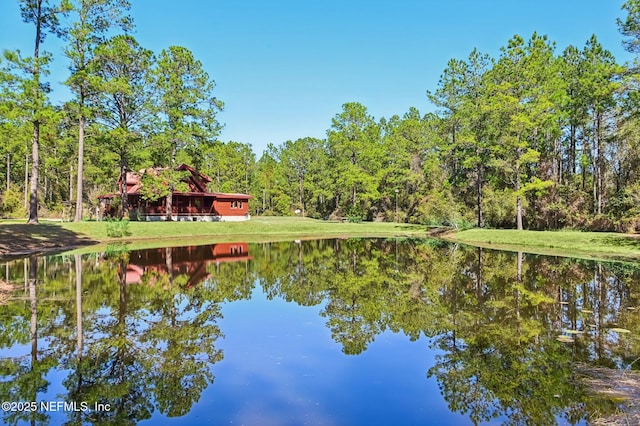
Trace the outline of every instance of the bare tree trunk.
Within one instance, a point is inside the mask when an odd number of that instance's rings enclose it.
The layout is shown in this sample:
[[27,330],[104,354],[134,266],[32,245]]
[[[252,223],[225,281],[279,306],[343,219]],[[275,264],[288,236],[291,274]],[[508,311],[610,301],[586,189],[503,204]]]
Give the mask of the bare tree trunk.
[[563,181],[563,168],[562,153],[562,149],[561,142],[559,137],[554,139],[555,152],[555,156],[557,167],[557,171],[558,173],[556,181],[557,185]]
[[353,205],[354,209],[356,208],[357,204],[357,190],[355,184],[353,187]]
[[569,170],[570,170],[572,176],[576,174],[576,131],[576,127],[574,123],[570,123],[570,143],[569,160],[570,166]]
[[[84,156],[85,134],[84,128],[85,126],[84,118],[81,113],[79,120],[78,139],[78,155],[76,195],[76,205],[74,222],[78,222],[82,221],[83,211],[83,168]],[[80,100],[80,107],[82,108],[84,102],[82,94]]]
[[122,219],[128,217],[128,204],[127,181],[127,168],[126,164],[123,160],[121,163],[121,179],[122,183],[121,194],[121,202],[122,210],[120,218]]
[[32,167],[29,197],[29,215],[28,224],[36,224],[39,222],[38,217],[38,197],[37,190],[38,192],[39,169],[39,128],[40,124],[38,120],[34,120],[34,126],[32,148]]
[[49,181],[47,174],[46,173],[43,177],[43,189],[44,201],[51,200],[50,188]]
[[7,192],[10,188],[11,178],[11,173],[10,175],[11,170],[11,166],[10,155],[8,152],[7,157],[7,180],[6,184]]
[[[523,256],[523,252],[517,252],[517,275],[516,277],[518,285],[522,283]],[[518,321],[520,320],[520,316],[521,294],[519,287],[516,292],[516,316]]]
[[77,254],[75,256],[76,282],[76,311],[77,331],[77,358],[81,359],[82,356],[83,344],[82,311],[82,260],[81,255]]
[[167,270],[170,284],[171,282],[172,284],[174,280],[173,261],[172,254],[173,252],[171,247],[167,247],[166,249],[165,247],[165,263]]
[[[516,222],[517,230],[523,230],[523,224],[522,197],[520,193],[521,185],[519,166],[516,169],[516,188],[515,186],[517,196],[516,197]],[[518,157],[521,155],[518,153]]]
[[596,162],[597,168],[597,213],[602,215],[603,201],[603,171],[604,173],[603,156],[602,142],[601,133],[601,127],[602,115],[597,113],[596,120],[596,128],[597,152],[597,158]]
[[[29,204],[29,215],[28,224],[38,224],[38,192],[39,170],[39,148],[40,126],[40,121],[37,116],[39,112],[37,106],[33,112],[34,116],[33,125],[32,154],[32,171],[30,187]],[[41,33],[42,21],[41,17],[42,13],[42,2],[38,1],[35,21],[36,25],[36,33],[34,51],[34,66],[33,70],[34,88],[34,97],[33,101],[37,104],[40,93],[40,84],[39,79],[40,75],[39,66],[39,52],[40,42],[42,38]]]
[[480,229],[484,226],[484,222],[482,204],[483,194],[482,175],[483,177],[482,169],[482,165],[478,162],[477,169],[477,179],[476,183],[477,197],[477,225]]
[[165,201],[165,210],[166,220],[168,221],[172,221],[172,212],[173,206],[172,202],[173,190],[173,186],[171,186],[170,191],[170,193],[166,196]]
[[29,258],[29,294],[31,318],[30,327],[31,348],[32,364],[33,368],[36,361],[37,362],[38,343],[37,326],[37,297],[36,293],[37,275],[37,258],[33,256]]
[[479,304],[482,299],[483,274],[483,250],[480,246],[477,249],[477,259],[476,285],[476,297]]
[[69,168],[69,204],[70,206],[73,201],[73,175],[73,165],[70,165]]
[[25,171],[24,192],[24,205],[25,211],[28,207],[29,181],[29,156],[30,155],[26,154],[25,159]]
[[302,217],[305,217],[304,195],[304,180],[302,177],[299,182],[299,195],[302,213]]

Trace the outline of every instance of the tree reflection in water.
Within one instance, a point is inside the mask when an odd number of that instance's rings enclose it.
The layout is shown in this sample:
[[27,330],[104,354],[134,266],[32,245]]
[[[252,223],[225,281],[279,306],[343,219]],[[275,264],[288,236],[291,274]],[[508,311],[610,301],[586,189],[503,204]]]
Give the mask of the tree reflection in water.
[[[115,247],[100,255],[55,257],[12,262],[6,269],[7,281],[25,284],[3,306],[0,346],[14,355],[0,359],[0,395],[5,401],[34,400],[47,392],[47,377],[53,370],[66,373],[63,384],[66,393],[57,399],[109,404],[111,411],[66,412],[68,424],[134,424],[158,412],[170,418],[187,414],[214,380],[211,366],[222,360],[220,319],[222,304],[251,299],[253,291],[262,291],[268,299],[278,298],[303,306],[316,306],[332,337],[346,355],[360,355],[384,332],[402,333],[411,341],[424,339],[437,356],[425,375],[436,379],[450,411],[464,413],[474,425],[499,417],[510,424],[550,424],[560,418],[574,425],[594,412],[607,413],[617,408],[609,399],[588,397],[575,373],[577,363],[622,369],[639,367],[640,343],[635,335],[614,330],[640,330],[638,302],[640,270],[633,264],[595,262],[483,250],[428,240],[333,239],[327,240],[249,244],[243,243],[133,251]],[[47,413],[4,413],[3,421],[11,425],[24,421],[48,422]]]

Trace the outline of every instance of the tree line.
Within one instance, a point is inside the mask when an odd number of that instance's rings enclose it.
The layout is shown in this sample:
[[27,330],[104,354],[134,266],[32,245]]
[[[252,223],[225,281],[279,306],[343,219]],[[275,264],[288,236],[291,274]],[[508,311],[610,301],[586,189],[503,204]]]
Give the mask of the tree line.
[[[34,56],[25,58],[18,52],[5,50],[0,77],[0,146],[7,160],[2,162],[6,183],[0,208],[3,214],[18,214],[28,207],[30,221],[37,221],[38,211],[74,214],[75,221],[90,217],[98,194],[113,191],[119,175],[130,170],[187,163],[213,178],[210,190],[253,194],[252,213],[410,222],[459,226],[481,226],[545,229],[571,228],[628,231],[639,230],[640,170],[639,77],[637,63],[621,65],[594,35],[581,47],[569,46],[560,52],[549,37],[535,33],[526,39],[517,35],[511,38],[495,58],[474,49],[466,59],[450,59],[435,89],[426,92],[426,99],[438,107],[435,113],[422,114],[415,108],[390,118],[375,119],[361,103],[349,102],[333,117],[325,139],[308,137],[269,146],[258,159],[248,143],[219,141],[221,126],[216,117],[224,105],[214,94],[215,84],[189,49],[173,45],[156,54],[139,45],[131,33],[133,27],[128,0],[21,0],[22,18],[35,27]],[[72,101],[51,105],[45,79],[52,56],[39,50],[46,33],[65,39]],[[625,17],[617,22],[628,52],[640,53],[640,0],[629,0],[622,7]],[[163,176],[171,188],[178,186],[179,174]]]

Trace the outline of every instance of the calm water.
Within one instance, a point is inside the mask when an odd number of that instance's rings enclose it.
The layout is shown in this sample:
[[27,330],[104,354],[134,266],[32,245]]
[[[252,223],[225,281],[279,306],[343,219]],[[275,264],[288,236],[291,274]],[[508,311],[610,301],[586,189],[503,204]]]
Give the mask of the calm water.
[[[622,369],[639,368],[640,344],[637,333],[640,322],[640,268],[630,265],[499,252],[429,241],[377,240],[323,240],[256,244],[242,243],[132,251],[114,245],[105,253],[80,256],[66,255],[13,261],[0,266],[0,400],[15,403],[0,413],[5,424],[242,424],[246,425],[319,424],[327,425],[382,424],[583,424],[591,418],[589,412],[612,413],[618,409],[614,402],[590,396],[575,371],[577,364]],[[38,405],[36,412],[17,404],[32,401]]]

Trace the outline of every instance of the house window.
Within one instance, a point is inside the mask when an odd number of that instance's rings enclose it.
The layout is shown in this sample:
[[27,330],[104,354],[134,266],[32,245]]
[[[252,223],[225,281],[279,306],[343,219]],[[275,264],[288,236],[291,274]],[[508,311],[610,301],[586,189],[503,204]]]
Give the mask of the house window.
[[231,208],[234,209],[241,209],[243,204],[242,201],[232,201],[231,204]]

